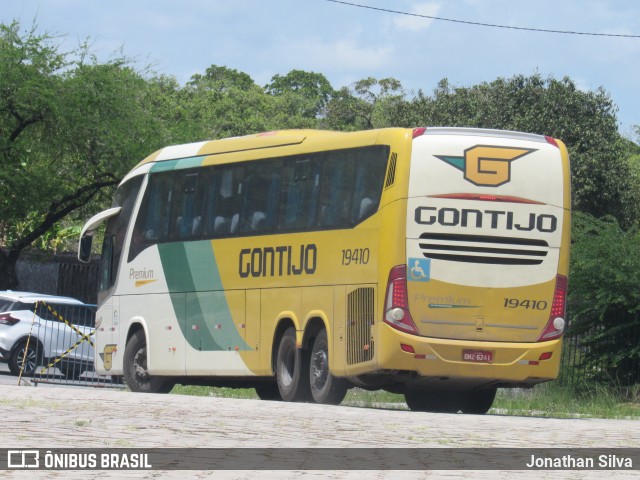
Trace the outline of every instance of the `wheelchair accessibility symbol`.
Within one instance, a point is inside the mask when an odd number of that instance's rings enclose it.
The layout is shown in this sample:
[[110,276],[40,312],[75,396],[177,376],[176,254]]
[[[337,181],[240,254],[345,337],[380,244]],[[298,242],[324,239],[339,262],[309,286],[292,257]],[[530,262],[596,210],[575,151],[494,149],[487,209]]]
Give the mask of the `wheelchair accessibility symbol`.
[[411,256],[408,260],[408,270],[409,268],[408,279],[409,281],[420,282],[426,282],[430,281],[430,267],[431,259],[421,258],[411,258]]

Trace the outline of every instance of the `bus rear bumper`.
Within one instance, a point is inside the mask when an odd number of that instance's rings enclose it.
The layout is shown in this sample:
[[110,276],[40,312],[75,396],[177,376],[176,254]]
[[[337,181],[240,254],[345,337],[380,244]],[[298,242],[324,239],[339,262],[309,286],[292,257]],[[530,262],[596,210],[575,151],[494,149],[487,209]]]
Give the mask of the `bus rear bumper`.
[[384,324],[378,360],[379,368],[386,370],[396,370],[416,373],[418,383],[440,383],[448,388],[457,384],[463,386],[467,384],[524,387],[558,378],[562,344],[562,339],[533,343],[488,342],[431,338],[406,334]]

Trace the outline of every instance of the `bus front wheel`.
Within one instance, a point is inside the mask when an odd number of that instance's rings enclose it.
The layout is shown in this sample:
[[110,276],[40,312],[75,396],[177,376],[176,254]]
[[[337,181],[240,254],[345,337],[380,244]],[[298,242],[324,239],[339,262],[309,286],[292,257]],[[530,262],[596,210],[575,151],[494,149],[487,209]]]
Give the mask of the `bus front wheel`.
[[276,363],[276,378],[279,392],[282,400],[287,401],[303,402],[309,400],[310,394],[308,358],[305,354],[305,351],[296,347],[296,337],[294,327],[289,327],[284,333],[280,341],[277,352]]
[[345,379],[339,378],[332,375],[329,369],[329,356],[327,335],[326,330],[322,330],[315,339],[311,353],[310,362],[310,385],[312,397],[316,403],[324,404],[339,405],[345,397],[348,390],[349,384]]
[[143,330],[137,330],[131,337],[127,343],[123,359],[124,363],[124,374],[125,382],[132,392],[154,393],[169,393],[175,384],[175,383],[167,378],[150,376],[147,368],[147,349],[145,335]]

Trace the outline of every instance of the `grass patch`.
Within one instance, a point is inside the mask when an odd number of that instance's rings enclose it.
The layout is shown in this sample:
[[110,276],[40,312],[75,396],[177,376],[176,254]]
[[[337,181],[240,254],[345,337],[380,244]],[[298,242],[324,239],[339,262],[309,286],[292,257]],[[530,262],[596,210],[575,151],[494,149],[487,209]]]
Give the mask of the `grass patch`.
[[226,398],[251,399],[259,399],[253,388],[239,388],[219,387],[197,386],[190,386],[176,385],[171,392],[172,394],[176,394],[213,397]]
[[408,408],[404,400],[404,396],[400,394],[396,394],[388,392],[382,390],[372,391],[363,390],[359,388],[352,388],[348,393],[341,405],[372,408],[402,409],[407,410]]
[[601,386],[575,385],[567,386],[556,383],[548,383],[529,389],[499,389],[491,413],[497,413],[509,415],[536,416],[559,418],[595,418],[618,419],[640,419],[640,406],[638,392],[638,388],[628,389]]
[[[640,420],[640,385],[633,388],[624,389],[600,386],[588,386],[582,385],[566,386],[553,382],[536,386],[531,389],[499,389],[490,414],[560,418],[595,418]],[[372,392],[353,387],[348,393],[341,405],[358,407],[407,410],[403,395],[386,392],[381,390]],[[249,399],[259,399],[254,389],[241,389],[178,385],[171,392],[176,394],[228,398]]]

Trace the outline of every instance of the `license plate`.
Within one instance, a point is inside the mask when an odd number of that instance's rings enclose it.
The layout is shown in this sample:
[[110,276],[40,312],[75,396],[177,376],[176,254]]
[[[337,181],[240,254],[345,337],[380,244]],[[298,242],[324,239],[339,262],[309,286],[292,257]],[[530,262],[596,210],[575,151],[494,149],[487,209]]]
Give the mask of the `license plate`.
[[493,351],[473,350],[463,350],[462,358],[463,356],[463,361],[481,363],[492,363],[493,359]]

